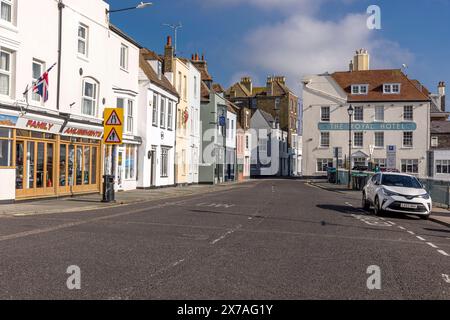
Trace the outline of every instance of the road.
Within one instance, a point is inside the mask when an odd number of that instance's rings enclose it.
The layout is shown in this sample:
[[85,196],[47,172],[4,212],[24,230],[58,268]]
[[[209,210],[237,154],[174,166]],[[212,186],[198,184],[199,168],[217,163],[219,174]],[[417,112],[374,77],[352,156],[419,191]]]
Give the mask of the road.
[[[175,199],[142,203],[105,210],[7,218],[0,218],[0,299],[450,299],[450,229],[429,221],[423,221],[411,216],[378,218],[361,211],[359,197],[322,190],[297,180],[258,180],[239,185],[224,191]],[[68,278],[67,267],[77,265],[81,273],[80,290],[68,290],[66,283]],[[366,273],[370,266],[378,266],[381,289],[369,289],[366,282],[373,273]]]

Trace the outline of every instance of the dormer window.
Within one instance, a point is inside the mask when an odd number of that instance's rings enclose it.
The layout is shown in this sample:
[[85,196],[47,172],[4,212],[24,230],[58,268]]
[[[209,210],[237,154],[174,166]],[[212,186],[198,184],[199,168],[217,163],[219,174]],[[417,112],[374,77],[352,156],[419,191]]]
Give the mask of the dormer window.
[[383,93],[386,94],[400,94],[401,84],[397,83],[393,83],[389,84],[384,84],[383,87]]
[[352,85],[351,87],[351,91],[353,95],[367,95],[368,93],[368,87],[370,87],[366,84],[359,84],[355,85]]

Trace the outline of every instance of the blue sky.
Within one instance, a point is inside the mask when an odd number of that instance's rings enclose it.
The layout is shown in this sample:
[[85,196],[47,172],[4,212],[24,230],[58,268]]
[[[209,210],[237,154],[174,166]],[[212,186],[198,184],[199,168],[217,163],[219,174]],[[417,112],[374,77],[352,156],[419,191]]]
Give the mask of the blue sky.
[[[195,52],[204,53],[214,80],[226,87],[244,75],[251,75],[257,84],[264,85],[267,74],[286,75],[293,90],[298,91],[301,75],[345,70],[356,49],[367,48],[371,55],[372,68],[400,68],[404,62],[408,65],[406,74],[423,82],[432,92],[436,91],[437,83],[444,80],[450,86],[450,0],[387,0],[381,1],[349,0],[153,0],[154,5],[146,9],[112,14],[111,21],[143,45],[162,54],[166,36],[173,32],[162,23],[182,23],[178,38],[178,50],[182,56],[189,57]],[[366,27],[367,9],[372,3],[381,7],[382,30],[370,30]],[[136,5],[137,0],[107,0],[113,9]]]

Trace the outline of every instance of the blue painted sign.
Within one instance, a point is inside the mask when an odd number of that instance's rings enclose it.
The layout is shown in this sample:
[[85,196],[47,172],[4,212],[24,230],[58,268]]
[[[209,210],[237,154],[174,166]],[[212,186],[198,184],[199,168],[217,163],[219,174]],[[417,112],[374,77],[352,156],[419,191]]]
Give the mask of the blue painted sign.
[[226,124],[226,117],[224,116],[220,116],[219,119],[219,126],[225,126]]
[[[384,123],[386,122],[361,123],[355,122],[357,123],[352,123],[352,130],[357,131],[366,131],[364,130],[371,131],[416,131],[417,127],[416,123],[412,122]],[[319,123],[318,127],[320,131],[349,131],[349,123]]]

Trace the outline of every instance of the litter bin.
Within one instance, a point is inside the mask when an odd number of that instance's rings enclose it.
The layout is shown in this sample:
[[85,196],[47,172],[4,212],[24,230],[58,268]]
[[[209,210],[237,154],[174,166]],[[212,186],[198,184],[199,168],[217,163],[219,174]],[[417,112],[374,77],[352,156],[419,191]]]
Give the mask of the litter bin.
[[113,202],[115,201],[114,182],[114,176],[112,175],[104,175],[103,178],[104,179],[103,186],[103,197],[102,202]]
[[362,191],[364,187],[367,182],[368,175],[363,173],[356,173],[352,175],[352,189],[354,190],[358,190]]
[[328,182],[331,183],[336,183],[337,179],[337,172],[336,168],[328,168],[327,171]]

